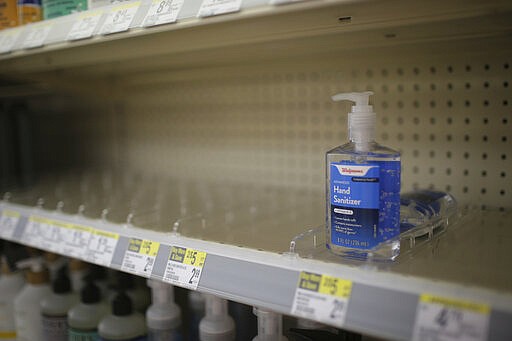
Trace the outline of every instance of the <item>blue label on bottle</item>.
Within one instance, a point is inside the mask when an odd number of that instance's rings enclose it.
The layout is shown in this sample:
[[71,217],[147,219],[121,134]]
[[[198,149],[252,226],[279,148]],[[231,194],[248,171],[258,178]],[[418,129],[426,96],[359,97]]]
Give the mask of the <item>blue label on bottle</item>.
[[348,161],[330,164],[331,243],[340,246],[359,249],[369,249],[384,241],[399,235],[400,181],[400,161],[373,161],[362,164]]

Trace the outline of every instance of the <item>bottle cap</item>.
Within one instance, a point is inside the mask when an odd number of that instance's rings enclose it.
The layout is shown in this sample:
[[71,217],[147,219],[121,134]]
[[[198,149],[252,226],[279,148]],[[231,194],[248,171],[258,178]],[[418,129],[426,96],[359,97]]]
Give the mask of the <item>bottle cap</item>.
[[127,316],[132,314],[133,310],[131,299],[123,292],[119,292],[114,299],[112,303],[112,314],[116,316]]
[[81,302],[87,304],[93,304],[97,303],[101,301],[101,293],[99,288],[91,281],[87,281],[86,285],[84,287],[81,292]]
[[52,289],[54,293],[59,294],[63,294],[70,293],[71,291],[71,282],[67,274],[67,268],[65,267],[61,267],[58,272],[56,278],[52,284]]

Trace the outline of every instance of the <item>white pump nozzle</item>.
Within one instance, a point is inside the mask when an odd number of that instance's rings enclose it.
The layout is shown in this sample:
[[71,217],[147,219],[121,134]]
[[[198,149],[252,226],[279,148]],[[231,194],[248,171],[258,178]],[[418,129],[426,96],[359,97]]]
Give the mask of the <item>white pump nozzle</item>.
[[30,269],[32,272],[37,273],[41,272],[46,271],[44,264],[44,260],[40,257],[33,257],[35,258],[30,258],[22,260],[16,263],[17,267],[20,269]]
[[375,131],[376,115],[373,111],[373,106],[369,105],[369,97],[374,93],[370,91],[364,92],[339,93],[331,97],[335,101],[348,100],[356,103],[351,108],[352,111],[348,114],[348,121],[349,137],[351,141],[355,143],[356,150],[361,151],[369,151],[369,143],[375,140]]

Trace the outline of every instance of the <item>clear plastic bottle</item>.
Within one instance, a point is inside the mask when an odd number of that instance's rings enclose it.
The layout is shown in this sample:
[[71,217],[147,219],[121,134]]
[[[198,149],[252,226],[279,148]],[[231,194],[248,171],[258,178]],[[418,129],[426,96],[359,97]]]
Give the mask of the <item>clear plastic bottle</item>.
[[203,294],[197,291],[189,290],[188,293],[188,308],[189,306],[188,323],[189,327],[188,330],[189,340],[199,340],[199,325],[201,320],[205,314],[205,300]]
[[360,93],[344,93],[333,96],[334,101],[347,100],[356,102],[348,116],[349,142],[326,152],[326,190],[327,196],[326,246],[334,253],[345,256],[360,258],[370,257],[388,259],[393,259],[399,254],[400,212],[400,153],[387,147],[382,146],[375,141],[375,131],[376,115],[369,103],[370,91]]
[[19,268],[23,268],[30,267],[30,269],[26,274],[26,284],[15,299],[14,304],[14,311],[16,326],[17,340],[22,341],[36,341],[43,340],[43,331],[41,319],[41,312],[40,303],[43,298],[51,294],[51,289],[49,283],[49,275],[48,271],[43,265],[42,259],[38,258],[34,258],[17,263]]
[[0,278],[0,339],[5,341],[10,340],[16,340],[16,328],[14,316],[14,300],[15,298],[23,288],[24,282],[23,276],[20,271],[16,271],[10,268],[5,257],[2,255],[1,266],[1,270],[2,274]]
[[108,306],[102,302],[101,295],[101,290],[91,281],[89,281],[82,290],[80,294],[80,300],[81,302],[70,309],[67,316],[68,320],[68,341],[98,341],[98,326],[100,322],[108,313]]
[[181,329],[181,309],[174,301],[174,287],[166,283],[160,281],[149,279],[148,284],[152,292],[152,303],[146,312],[146,319],[148,330],[148,341],[182,341]]
[[43,328],[44,340],[49,341],[68,341],[67,315],[72,306],[77,303],[77,297],[72,291],[71,282],[66,272],[66,268],[62,268],[58,272],[57,276],[52,285],[52,293],[42,299],[40,303],[41,307],[41,317]]

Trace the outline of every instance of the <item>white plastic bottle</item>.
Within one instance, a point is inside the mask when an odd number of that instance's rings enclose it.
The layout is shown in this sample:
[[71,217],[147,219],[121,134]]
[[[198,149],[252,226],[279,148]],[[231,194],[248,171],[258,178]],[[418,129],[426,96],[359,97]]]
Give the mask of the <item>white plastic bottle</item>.
[[43,262],[41,258],[32,258],[17,263],[19,268],[25,268],[30,267],[26,274],[26,284],[15,299],[14,304],[14,313],[16,324],[17,341],[38,341],[43,340],[43,331],[41,317],[41,312],[40,303],[43,298],[51,294],[51,289],[49,283],[49,274],[47,269],[43,266]]
[[228,315],[228,301],[210,294],[205,294],[205,316],[201,321],[199,325],[199,341],[234,341],[236,336],[234,320]]
[[42,299],[40,303],[41,307],[41,319],[43,327],[44,341],[67,341],[68,339],[67,316],[68,312],[77,302],[77,297],[72,291],[71,282],[66,273],[66,268],[61,268],[58,272],[56,278],[52,284],[52,293]]
[[80,303],[70,309],[67,316],[68,320],[68,341],[98,341],[98,326],[100,322],[108,313],[108,306],[102,302],[101,295],[101,290],[92,281],[87,283],[80,293]]
[[1,260],[1,270],[2,274],[0,278],[0,340],[8,341],[16,340],[16,328],[14,316],[14,300],[15,298],[23,288],[24,283],[23,274],[19,271],[13,271],[9,266],[5,257],[3,256]]
[[271,311],[263,310],[258,308],[254,308],[254,313],[258,318],[258,335],[252,341],[285,341],[289,340],[282,334],[282,316],[279,314]]
[[399,254],[400,212],[400,152],[380,145],[375,141],[376,131],[376,115],[368,101],[373,92],[362,92],[360,93],[342,93],[331,97],[336,101],[347,100],[356,102],[348,116],[349,142],[327,152],[326,157],[326,247],[335,253],[352,257],[393,259]]
[[182,338],[180,330],[181,326],[181,309],[174,301],[174,288],[173,286],[160,281],[149,279],[147,282],[152,292],[152,303],[146,312],[146,320],[148,331],[148,341],[180,341]]
[[101,341],[108,341],[115,340],[118,341],[139,341],[146,340],[146,324],[143,316],[139,313],[134,311],[131,300],[128,295],[123,292],[121,292],[115,296],[112,302],[112,314],[105,316],[99,324],[98,331]]

